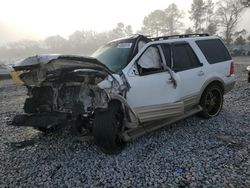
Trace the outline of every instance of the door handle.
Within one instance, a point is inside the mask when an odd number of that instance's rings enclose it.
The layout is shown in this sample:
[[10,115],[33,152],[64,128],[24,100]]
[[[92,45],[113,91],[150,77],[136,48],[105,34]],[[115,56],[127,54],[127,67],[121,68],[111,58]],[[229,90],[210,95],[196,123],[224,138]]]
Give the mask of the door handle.
[[198,76],[203,76],[205,73],[203,71],[199,71],[198,74]]

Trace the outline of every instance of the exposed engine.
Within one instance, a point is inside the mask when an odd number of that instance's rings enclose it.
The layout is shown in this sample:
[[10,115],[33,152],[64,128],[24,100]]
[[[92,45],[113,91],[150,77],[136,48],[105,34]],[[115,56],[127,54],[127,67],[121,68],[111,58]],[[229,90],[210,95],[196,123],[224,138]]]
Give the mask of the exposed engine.
[[88,76],[78,75],[78,80],[76,77],[75,82],[69,81],[64,79],[48,80],[39,87],[28,87],[28,94],[29,98],[27,98],[24,105],[24,109],[26,113],[32,113],[55,112],[60,112],[72,114],[73,116],[77,116],[80,114],[91,114],[96,108],[107,107],[108,98],[105,92],[96,85],[103,79],[88,75]]
[[73,121],[77,124],[85,124],[84,126],[91,129],[91,124],[97,109],[103,108],[107,110],[109,101],[115,99],[120,101],[131,111],[129,106],[123,97],[127,87],[121,77],[112,73],[108,68],[97,60],[92,58],[79,57],[75,56],[62,56],[53,55],[49,56],[32,56],[22,61],[15,66],[15,70],[20,72],[18,78],[22,84],[26,85],[28,92],[28,97],[25,102],[24,107],[25,114],[16,115],[12,123],[19,126],[29,126],[48,129],[57,125]]

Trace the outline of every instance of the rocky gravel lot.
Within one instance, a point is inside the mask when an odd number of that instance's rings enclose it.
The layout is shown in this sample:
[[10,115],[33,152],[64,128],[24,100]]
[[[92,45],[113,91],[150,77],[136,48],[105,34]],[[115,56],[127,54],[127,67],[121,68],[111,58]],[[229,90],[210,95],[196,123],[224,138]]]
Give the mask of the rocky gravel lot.
[[69,128],[53,134],[44,134],[31,128],[23,127],[13,127],[7,123],[15,114],[21,112],[26,92],[24,87],[11,85],[11,81],[0,81],[0,187],[226,187],[250,187],[250,162],[249,158],[250,146],[250,85],[247,81],[245,65],[240,64],[240,60],[236,58],[236,69],[237,83],[233,91],[226,95],[223,109],[220,115],[212,119],[204,120],[195,116],[179,122],[171,128],[167,127],[144,136],[129,143],[120,155],[105,155],[95,146],[91,137],[84,136],[73,131]]

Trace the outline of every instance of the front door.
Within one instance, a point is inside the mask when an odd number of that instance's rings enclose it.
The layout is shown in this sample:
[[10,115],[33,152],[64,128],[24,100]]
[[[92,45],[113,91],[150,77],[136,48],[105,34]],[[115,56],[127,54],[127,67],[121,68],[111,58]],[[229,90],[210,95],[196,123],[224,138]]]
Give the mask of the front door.
[[172,78],[169,72],[166,68],[165,58],[163,55],[161,47],[158,45],[151,45],[144,49],[139,58],[133,60],[134,66],[128,74],[126,74],[126,78],[130,86],[130,88],[127,94],[127,100],[130,105],[137,113],[141,122],[144,122],[158,119],[171,117],[179,115],[184,113],[183,102],[180,101],[180,93],[181,85],[179,77],[175,74],[173,75],[176,82],[176,84],[172,83]]

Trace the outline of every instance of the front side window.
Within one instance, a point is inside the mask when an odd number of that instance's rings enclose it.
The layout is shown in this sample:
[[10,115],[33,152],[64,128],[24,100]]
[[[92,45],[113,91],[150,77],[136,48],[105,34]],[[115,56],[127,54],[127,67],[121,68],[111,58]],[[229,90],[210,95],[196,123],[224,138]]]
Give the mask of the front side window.
[[190,46],[188,45],[190,44],[177,44],[173,46],[173,56],[174,62],[173,60],[173,65],[172,69],[177,72],[180,71],[186,70],[194,68],[201,66],[201,65],[194,52]]
[[162,62],[158,47],[154,46],[150,46],[150,48],[149,46],[140,58],[139,58],[137,62],[139,69],[139,71],[141,74],[146,73],[152,73],[163,69],[162,64]]

